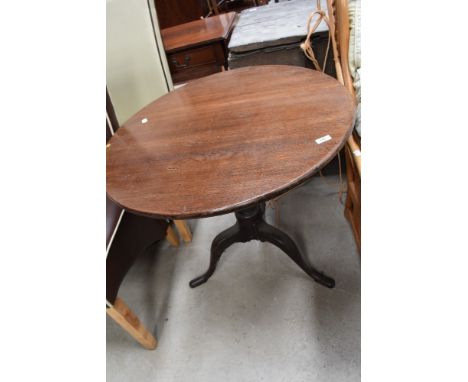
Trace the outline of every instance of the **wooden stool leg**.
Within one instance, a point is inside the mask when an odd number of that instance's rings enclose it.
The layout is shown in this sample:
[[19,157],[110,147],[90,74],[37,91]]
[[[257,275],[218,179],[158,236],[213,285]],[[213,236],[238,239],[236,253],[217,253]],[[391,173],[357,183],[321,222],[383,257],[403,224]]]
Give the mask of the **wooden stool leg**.
[[188,243],[192,241],[192,234],[190,229],[186,222],[181,220],[174,220],[174,222],[177,228],[183,239],[186,243]]
[[153,336],[143,325],[138,318],[123,301],[123,300],[117,297],[114,304],[106,308],[106,313],[115,321],[137,341],[144,347],[149,350],[155,349],[157,345],[157,341]]
[[166,232],[166,240],[173,246],[178,247],[179,245],[179,241],[178,237],[176,233],[171,225],[169,225]]

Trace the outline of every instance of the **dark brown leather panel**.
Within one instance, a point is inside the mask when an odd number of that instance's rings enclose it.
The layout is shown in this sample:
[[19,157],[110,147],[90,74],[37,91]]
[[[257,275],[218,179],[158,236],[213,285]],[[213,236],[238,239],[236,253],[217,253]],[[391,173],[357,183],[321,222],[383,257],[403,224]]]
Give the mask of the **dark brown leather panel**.
[[112,136],[111,130],[109,124],[107,120],[106,123],[106,144]]
[[121,282],[139,254],[143,252],[147,247],[156,241],[163,239],[165,236],[168,224],[167,220],[162,220],[144,217],[125,212],[123,216],[107,256],[106,265],[106,298],[111,304],[115,301]]
[[[115,229],[118,221],[121,215],[122,209],[106,197],[106,247],[107,247]],[[112,129],[116,130],[118,127],[118,123],[115,112],[106,86],[106,111],[107,115],[106,122],[106,141],[107,143],[112,136]]]
[[109,244],[109,242],[117,225],[119,219],[122,211],[122,209],[114,203],[106,196],[106,248]]
[[[109,121],[114,132],[114,133],[118,130],[119,126],[118,120],[108,91],[106,86],[106,110]],[[106,128],[108,131],[108,124],[106,124]],[[110,137],[105,140],[107,141],[111,138]],[[106,134],[107,136],[107,131]]]

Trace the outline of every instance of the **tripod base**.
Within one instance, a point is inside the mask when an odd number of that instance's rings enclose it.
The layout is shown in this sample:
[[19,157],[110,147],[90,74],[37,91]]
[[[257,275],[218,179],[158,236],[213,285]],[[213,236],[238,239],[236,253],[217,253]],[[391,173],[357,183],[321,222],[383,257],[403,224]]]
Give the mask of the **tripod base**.
[[195,288],[206,282],[213,274],[216,268],[218,262],[223,252],[231,245],[238,242],[247,242],[253,240],[259,240],[263,242],[268,242],[276,246],[282,250],[307,274],[316,282],[326,287],[331,288],[335,287],[335,281],[317,270],[307,262],[307,261],[301,254],[293,240],[285,233],[265,222],[264,217],[265,203],[262,203],[239,211],[235,213],[237,221],[233,226],[218,234],[213,241],[211,247],[211,254],[209,268],[204,274],[190,281],[190,287]]

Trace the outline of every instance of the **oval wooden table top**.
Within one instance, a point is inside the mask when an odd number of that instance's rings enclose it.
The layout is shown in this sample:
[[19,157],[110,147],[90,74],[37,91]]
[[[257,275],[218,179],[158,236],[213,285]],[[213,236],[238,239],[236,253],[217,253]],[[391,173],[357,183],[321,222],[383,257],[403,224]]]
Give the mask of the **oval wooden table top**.
[[[216,215],[234,211],[246,206],[275,197],[302,183],[330,161],[344,144],[353,128],[355,105],[350,93],[335,79],[314,70],[290,66],[269,65],[249,67],[218,73],[192,82],[181,88],[163,96],[145,107],[125,123],[111,139],[107,148],[107,193],[112,200],[129,211],[149,216],[180,219]],[[327,136],[332,138],[319,144],[316,140]]]

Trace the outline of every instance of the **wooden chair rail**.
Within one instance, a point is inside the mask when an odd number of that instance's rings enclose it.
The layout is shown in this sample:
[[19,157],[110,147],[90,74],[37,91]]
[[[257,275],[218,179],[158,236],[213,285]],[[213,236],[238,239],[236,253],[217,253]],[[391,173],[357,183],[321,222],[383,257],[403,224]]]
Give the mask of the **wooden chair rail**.
[[155,338],[141,322],[134,312],[129,308],[121,298],[117,297],[114,304],[107,304],[106,313],[116,322],[137,341],[144,347],[149,350],[155,349],[157,345],[157,342]]
[[[354,98],[356,97],[355,91],[349,65],[349,55],[350,29],[348,7],[348,0],[327,0],[330,24],[330,31],[338,80],[347,88]],[[344,213],[351,226],[356,243],[359,250],[361,246],[361,192],[360,188],[361,176],[361,157],[360,142],[353,133],[349,138],[346,145],[347,183],[348,189]]]
[[[350,36],[349,31],[350,26],[349,25],[348,4],[347,0],[327,0],[328,9],[329,11],[330,31],[337,75],[338,80],[349,90],[351,94],[355,97],[355,92],[349,66],[349,51],[348,53]],[[361,154],[359,146],[353,136],[351,135],[347,143],[351,149],[352,157],[356,164],[357,169],[360,175],[361,173]]]

